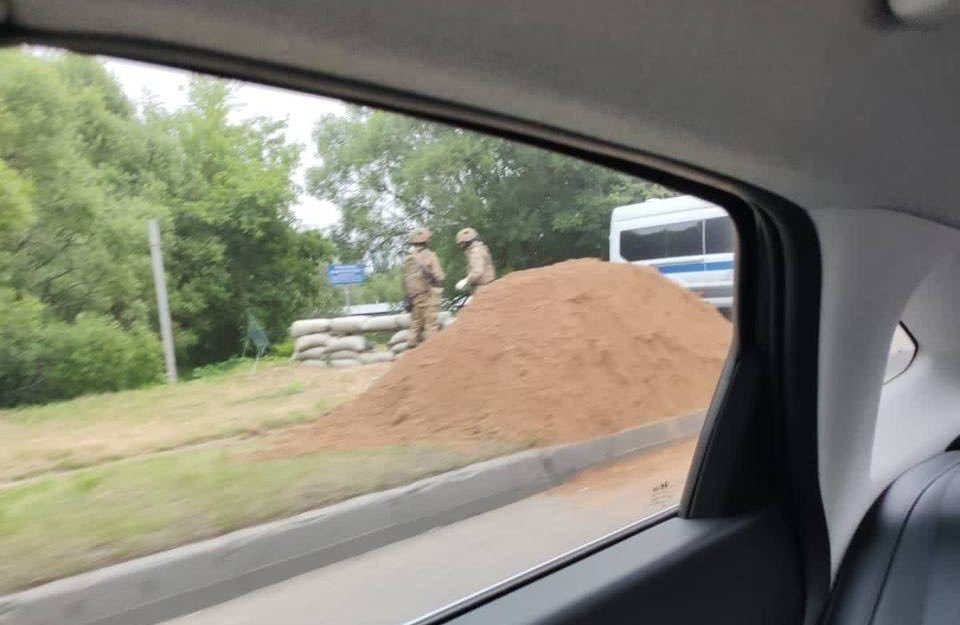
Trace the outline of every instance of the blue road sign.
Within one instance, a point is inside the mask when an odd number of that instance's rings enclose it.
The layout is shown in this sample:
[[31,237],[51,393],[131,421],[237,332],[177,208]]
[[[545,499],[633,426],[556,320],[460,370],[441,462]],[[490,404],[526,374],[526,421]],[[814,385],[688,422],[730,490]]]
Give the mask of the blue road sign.
[[327,276],[328,280],[331,285],[341,285],[360,284],[365,281],[364,265],[360,264],[330,264],[327,269]]

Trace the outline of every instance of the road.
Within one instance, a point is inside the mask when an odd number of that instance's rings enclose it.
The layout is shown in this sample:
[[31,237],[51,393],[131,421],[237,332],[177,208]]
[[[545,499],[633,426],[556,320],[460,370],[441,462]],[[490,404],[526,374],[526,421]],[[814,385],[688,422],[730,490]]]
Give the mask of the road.
[[590,471],[557,488],[492,511],[317,570],[193,614],[169,621],[168,625],[387,625],[397,625],[439,608],[666,507],[678,499],[693,450],[693,441],[687,441],[603,468]]

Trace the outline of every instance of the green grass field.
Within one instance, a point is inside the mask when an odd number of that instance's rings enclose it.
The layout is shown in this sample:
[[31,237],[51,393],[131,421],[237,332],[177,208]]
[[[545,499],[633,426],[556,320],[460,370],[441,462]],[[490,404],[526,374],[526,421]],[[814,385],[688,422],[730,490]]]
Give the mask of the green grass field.
[[349,370],[322,370],[298,367],[284,362],[262,364],[255,377],[250,366],[239,366],[223,374],[170,387],[162,386],[146,389],[83,397],[66,402],[0,411],[0,482],[21,479],[50,472],[74,469],[209,441],[255,435],[311,420],[366,388],[384,372],[386,368],[373,366]]
[[0,433],[6,442],[0,454],[0,592],[7,592],[321,506],[364,493],[381,490],[515,450],[517,445],[489,442],[456,445],[434,442],[277,457],[275,444],[291,426],[311,420],[369,386],[386,368],[369,366],[350,370],[325,370],[274,363],[251,378],[245,367],[215,378],[185,383],[173,388],[164,387],[83,398],[59,404],[0,412]]

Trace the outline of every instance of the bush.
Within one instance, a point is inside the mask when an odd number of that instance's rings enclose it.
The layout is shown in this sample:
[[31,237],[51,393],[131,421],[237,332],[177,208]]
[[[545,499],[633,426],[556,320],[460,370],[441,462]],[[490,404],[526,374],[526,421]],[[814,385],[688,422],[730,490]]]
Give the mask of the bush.
[[22,402],[39,381],[37,377],[39,370],[37,363],[40,353],[39,337],[43,328],[43,305],[33,297],[17,298],[12,290],[0,288],[0,406],[11,406]]
[[163,374],[161,346],[157,338],[146,328],[138,326],[126,329],[107,317],[94,315],[81,315],[72,324],[49,319],[42,304],[34,298],[18,298],[9,290],[0,289],[0,406],[12,406],[25,403],[42,403],[66,399],[83,394],[136,388],[159,381]]
[[254,359],[237,356],[224,361],[201,366],[195,368],[190,372],[189,379],[194,380],[210,380],[217,379],[233,372],[240,367],[246,365],[252,366]]
[[74,397],[82,394],[130,389],[161,381],[163,372],[160,342],[148,331],[140,326],[125,331],[117,323],[100,316],[87,316],[83,315],[72,324],[51,324],[45,328],[42,341],[45,351],[41,359],[44,370],[44,400]]
[[270,351],[272,356],[280,358],[289,358],[292,356],[294,349],[294,340],[289,337],[281,342],[273,344]]

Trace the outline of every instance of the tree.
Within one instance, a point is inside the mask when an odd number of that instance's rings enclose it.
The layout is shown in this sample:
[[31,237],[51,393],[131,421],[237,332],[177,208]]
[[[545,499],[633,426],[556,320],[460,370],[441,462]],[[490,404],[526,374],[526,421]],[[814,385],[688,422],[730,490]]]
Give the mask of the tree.
[[191,363],[202,364],[233,356],[242,346],[247,312],[254,313],[274,340],[283,335],[295,317],[312,306],[320,288],[320,264],[331,257],[333,247],[320,233],[297,231],[291,208],[299,191],[291,180],[299,161],[300,146],[285,142],[283,122],[264,119],[236,122],[230,120],[232,87],[223,81],[197,77],[190,82],[188,107],[169,114],[154,112],[150,123],[177,140],[185,166],[181,185],[169,192],[168,264],[172,284],[171,309],[183,352]]
[[[131,195],[112,187],[108,177],[108,164],[94,160],[89,142],[97,133],[92,129],[103,126],[119,127],[115,143],[130,141],[138,122],[122,106],[119,113],[109,110],[96,88],[71,83],[73,73],[103,71],[94,60],[63,56],[40,58],[17,51],[4,51],[0,67],[0,149],[6,200],[18,196],[22,215],[11,253],[3,262],[4,281],[22,292],[34,294],[66,321],[85,310],[118,315],[135,308],[144,293],[135,263],[127,263],[123,244],[130,241],[127,216]],[[146,321],[142,306],[138,318],[125,318],[126,323]],[[105,152],[112,154],[123,152],[116,146]]]
[[365,259],[379,269],[395,264],[405,233],[415,225],[425,225],[434,231],[434,246],[448,270],[448,283],[462,275],[463,259],[453,240],[456,230],[469,225],[481,232],[501,272],[553,263],[571,257],[605,255],[610,212],[617,205],[671,195],[666,189],[586,162],[512,142],[389,113],[354,107],[344,116],[326,116],[317,124],[313,137],[323,164],[308,171],[308,191],[317,197],[337,203],[343,216],[334,236],[342,256]]
[[96,59],[61,53],[38,55],[19,50],[0,50],[0,337],[7,337],[0,349],[0,403],[49,400],[88,391],[126,388],[158,379],[162,360],[155,337],[156,316],[146,232],[146,221],[155,218],[162,222],[175,333],[181,343],[180,362],[190,368],[240,353],[247,312],[254,313],[275,340],[282,338],[292,321],[324,301],[319,267],[334,256],[334,244],[319,232],[298,232],[290,209],[300,190],[290,181],[302,148],[284,140],[284,122],[264,119],[234,121],[229,82],[198,78],[192,82],[188,106],[170,113],[149,102],[140,107],[126,98],[116,81]]

